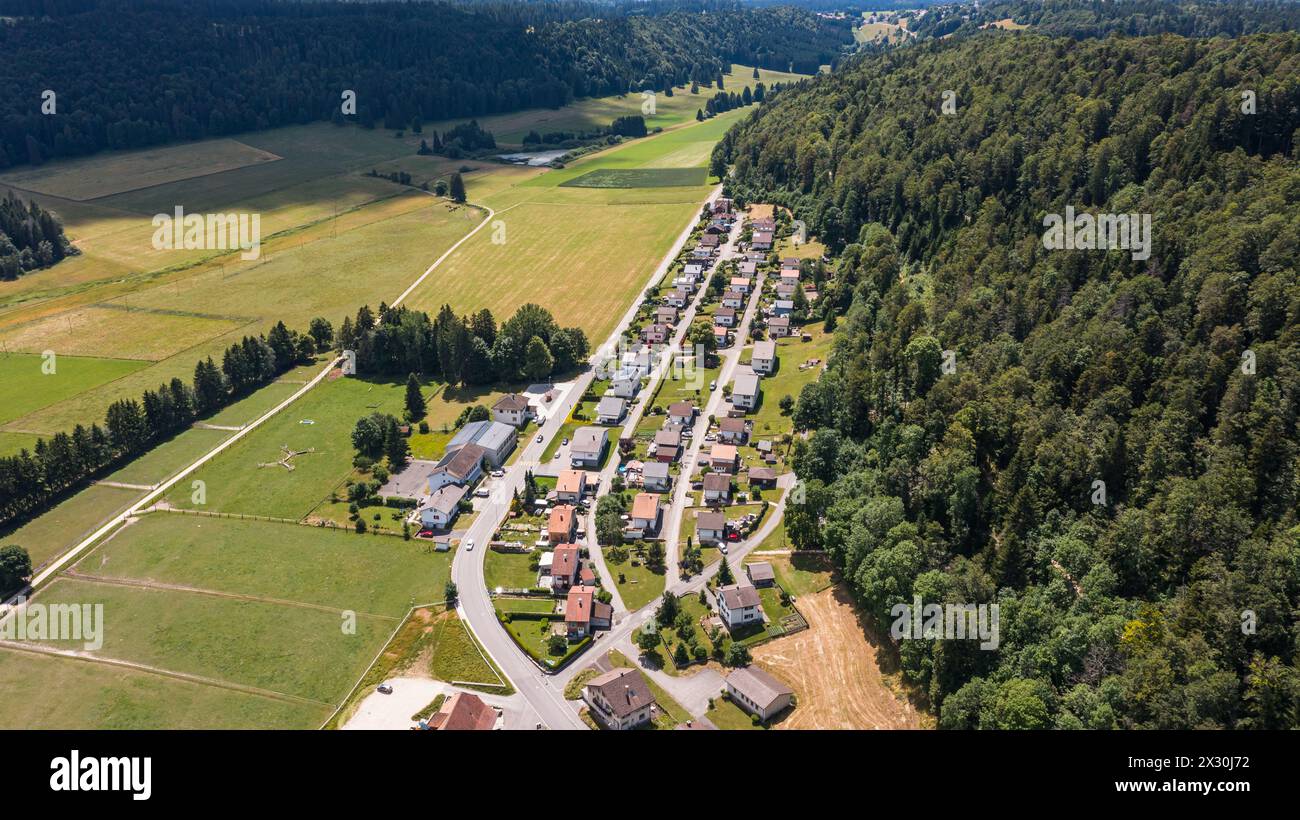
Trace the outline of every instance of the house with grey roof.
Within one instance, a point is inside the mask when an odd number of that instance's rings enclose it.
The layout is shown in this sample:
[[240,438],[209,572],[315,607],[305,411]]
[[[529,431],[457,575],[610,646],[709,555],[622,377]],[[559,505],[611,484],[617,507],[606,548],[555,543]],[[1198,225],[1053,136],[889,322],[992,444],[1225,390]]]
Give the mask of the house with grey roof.
[[755,409],[758,405],[760,396],[759,377],[751,372],[735,376],[731,397],[731,402],[734,407],[747,410]]
[[651,721],[655,700],[641,671],[630,668],[619,668],[595,677],[587,683],[583,690],[583,699],[587,704],[592,715],[602,724],[611,729],[620,730],[631,729]]
[[763,613],[759,593],[753,586],[736,584],[720,587],[717,591],[718,614],[731,631],[744,627],[763,623]]
[[643,464],[642,475],[644,488],[649,491],[660,492],[666,492],[671,489],[672,481],[669,464],[665,462],[648,461]]
[[626,411],[626,401],[620,397],[604,397],[598,402],[595,410],[597,423],[604,425],[615,425],[622,421]]
[[451,526],[459,513],[461,503],[468,491],[467,487],[455,484],[448,484],[435,491],[420,512],[421,523],[424,527],[432,529],[445,529]]
[[596,468],[600,466],[608,440],[608,431],[604,428],[592,426],[584,426],[575,431],[570,448],[570,458],[572,467]]
[[446,452],[453,455],[462,447],[472,444],[483,448],[485,460],[494,467],[502,466],[517,442],[517,430],[509,424],[488,420],[467,423],[461,428],[447,445]]
[[793,704],[794,693],[791,688],[757,666],[751,665],[733,670],[725,679],[726,691],[731,700],[750,713],[756,715],[763,721],[768,720]]

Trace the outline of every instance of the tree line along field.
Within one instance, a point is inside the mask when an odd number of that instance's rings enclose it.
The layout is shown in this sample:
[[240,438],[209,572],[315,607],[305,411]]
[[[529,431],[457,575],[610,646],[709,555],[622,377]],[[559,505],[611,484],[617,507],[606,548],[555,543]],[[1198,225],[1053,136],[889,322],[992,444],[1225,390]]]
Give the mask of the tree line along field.
[[[1,648],[0,678],[13,683],[0,707],[0,728],[52,728],[63,726],[63,713],[49,706],[80,701],[122,704],[83,719],[80,727],[111,728],[247,727],[316,728],[336,709],[411,606],[440,600],[450,569],[450,556],[398,538],[360,535],[299,525],[155,512],[126,525],[40,593],[39,602],[104,604],[104,646],[85,654],[90,660],[38,655]],[[227,704],[217,714],[189,715],[175,706],[191,700]],[[65,685],[51,699],[26,678],[35,672]],[[345,613],[356,613],[355,635],[343,630]],[[121,668],[92,660],[124,662],[142,668]],[[51,647],[82,650],[81,643]]]

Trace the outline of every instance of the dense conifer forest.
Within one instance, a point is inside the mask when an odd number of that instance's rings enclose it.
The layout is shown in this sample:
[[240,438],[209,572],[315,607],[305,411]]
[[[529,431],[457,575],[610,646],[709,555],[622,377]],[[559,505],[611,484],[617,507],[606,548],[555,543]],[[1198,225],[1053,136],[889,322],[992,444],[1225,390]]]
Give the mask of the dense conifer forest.
[[[1295,727],[1300,717],[1297,611],[1300,606],[1300,286],[1295,265],[1300,245],[1300,34],[1193,40],[1171,35],[1071,41],[1030,34],[984,32],[872,54],[832,75],[789,88],[726,135],[715,160],[734,164],[729,189],[739,197],[787,204],[838,256],[818,310],[839,322],[830,370],[798,398],[796,425],[813,433],[796,448],[796,468],[807,484],[806,502],[788,509],[788,530],[800,548],[828,550],[885,633],[898,602],[999,603],[1002,645],[990,652],[971,641],[899,640],[901,668],[946,728]],[[1145,261],[1126,251],[1051,251],[1043,246],[1044,218],[1071,206],[1081,212],[1150,213],[1155,240]],[[945,90],[956,106],[944,114]]]
[[[627,5],[584,3],[416,3],[270,2],[266,0],[8,0],[0,5],[0,59],[0,168],[111,149],[133,148],[344,117],[341,101],[343,90],[356,91],[356,112],[345,116],[367,127],[406,128],[418,122],[562,105],[576,99],[711,81],[732,62],[810,73],[835,60],[853,37],[847,22],[826,20],[792,7],[752,10],[733,2]],[[55,114],[42,112],[43,91],[55,91]]]

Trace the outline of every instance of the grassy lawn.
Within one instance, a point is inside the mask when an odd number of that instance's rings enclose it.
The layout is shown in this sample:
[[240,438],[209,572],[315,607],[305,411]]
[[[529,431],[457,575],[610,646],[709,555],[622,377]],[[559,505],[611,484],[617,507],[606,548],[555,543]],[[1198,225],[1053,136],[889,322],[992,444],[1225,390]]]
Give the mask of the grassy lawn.
[[444,612],[433,620],[428,638],[430,659],[429,669],[433,677],[441,681],[481,685],[482,691],[498,694],[509,694],[514,690],[505,681],[504,676],[487,660],[467,627],[454,610]]
[[485,582],[488,589],[530,589],[537,585],[537,571],[534,562],[540,555],[540,551],[536,550],[528,553],[509,553],[488,549],[485,559]]
[[161,482],[214,448],[231,435],[230,431],[191,428],[163,443],[106,477],[105,481],[147,485],[153,485]]
[[174,584],[235,594],[292,601],[391,617],[402,616],[411,606],[442,600],[450,570],[451,552],[433,552],[427,543],[298,525],[153,512],[121,530],[78,562],[77,571],[91,575]]
[[[189,481],[176,488],[167,498],[173,506],[297,519],[304,517],[351,473],[354,453],[350,435],[357,419],[374,412],[401,414],[405,384],[375,382],[350,377],[324,382],[191,476],[206,483],[206,504],[200,507],[192,502]],[[294,451],[315,450],[295,457],[293,471],[278,465],[260,468],[260,464],[278,462],[285,446]]]
[[513,598],[503,597],[494,598],[494,606],[498,613],[519,613],[550,614],[554,613],[557,601],[550,597]]
[[[37,599],[44,604],[102,604],[105,618],[103,647],[91,655],[124,660],[306,698],[328,705],[344,697],[396,625],[396,619],[357,614],[354,635],[343,631],[339,612],[165,590],[127,587],[60,578],[47,587]],[[82,642],[60,642],[53,645],[81,650]]]
[[569,642],[564,652],[552,653],[548,644],[552,625],[561,621],[550,619],[531,619],[515,618],[502,624],[520,648],[535,660],[549,668],[559,668],[569,659],[585,648],[591,642],[591,638],[584,638],[576,642]]
[[[147,362],[116,358],[93,358],[63,354],[62,349],[47,339],[35,343],[35,353],[0,353],[0,383],[6,387],[0,394],[0,423],[8,422],[87,390],[118,379],[147,366]],[[46,374],[42,368],[46,361],[40,353],[51,349],[58,355],[53,359],[54,373]],[[6,351],[21,349],[20,345],[6,336],[0,335]]]
[[803,331],[811,335],[813,339],[807,343],[793,337],[775,340],[779,362],[776,372],[762,377],[761,382],[763,401],[754,416],[751,439],[768,438],[792,431],[793,427],[790,417],[781,414],[779,404],[782,396],[789,395],[796,400],[804,385],[816,380],[821,372],[821,365],[800,370],[799,365],[811,359],[818,359],[824,365],[831,350],[834,334],[825,334],[822,329],[823,323],[818,322],[805,325]]
[[751,730],[767,728],[759,724],[755,724],[751,715],[733,702],[718,696],[713,699],[713,706],[706,712],[705,717],[721,730]]
[[606,580],[615,584],[622,600],[629,611],[635,611],[660,597],[665,588],[665,573],[651,571],[640,557],[631,551],[627,560],[619,562],[610,559],[610,553],[607,549],[604,556],[612,577]]
[[772,564],[774,572],[780,585],[797,598],[819,592],[830,587],[836,580],[829,557],[821,553],[796,553],[786,556],[764,556]]
[[34,567],[38,567],[61,554],[98,529],[102,522],[129,507],[142,496],[143,491],[92,485],[62,502],[43,515],[16,529],[0,535],[0,544],[16,544],[28,550]]
[[566,685],[564,692],[564,697],[568,700],[581,700],[583,689],[588,682],[601,674],[599,670],[593,667],[584,670],[576,674]]
[[0,649],[0,689],[7,695],[0,702],[0,730],[65,729],[251,729],[260,728],[315,729],[328,717],[332,707],[290,701],[81,660]]
[[41,436],[29,433],[17,433],[0,431],[0,456],[8,456],[17,455],[25,449],[33,453],[37,441]]
[[[670,626],[660,630],[662,643],[658,650],[664,662],[663,671],[674,676],[694,673],[695,666],[691,665],[679,670],[672,661],[678,644],[687,643],[687,650],[693,662],[695,660],[690,645],[680,637],[675,627]],[[714,645],[705,629],[700,623],[701,619],[708,617],[711,611],[705,604],[700,603],[697,593],[679,597],[682,609],[690,615],[695,626],[696,644],[704,647],[707,653],[706,660],[713,655]],[[724,644],[724,652],[726,640],[724,636],[719,642]]]

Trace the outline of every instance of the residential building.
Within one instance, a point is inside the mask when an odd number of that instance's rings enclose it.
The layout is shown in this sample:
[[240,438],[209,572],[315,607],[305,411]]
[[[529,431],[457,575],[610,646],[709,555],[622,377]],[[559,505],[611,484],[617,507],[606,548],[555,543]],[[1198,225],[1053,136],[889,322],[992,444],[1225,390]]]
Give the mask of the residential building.
[[636,396],[641,388],[641,376],[634,371],[624,368],[615,373],[611,380],[612,391],[616,397],[630,399]]
[[492,419],[497,422],[518,428],[523,426],[534,417],[531,405],[527,397],[520,394],[511,393],[502,397],[493,404],[491,411]]
[[660,504],[660,495],[653,493],[642,492],[635,496],[630,514],[629,529],[639,532],[642,537],[652,536],[658,532],[660,526],[662,511]]
[[775,586],[775,577],[774,570],[770,562],[764,561],[756,561],[745,565],[746,572],[753,586],[757,588]]
[[651,721],[655,701],[641,670],[629,668],[619,668],[598,676],[587,683],[583,690],[583,698],[595,719],[609,728],[617,730],[631,729]]
[[751,278],[740,276],[742,277],[734,277],[730,279],[730,289],[744,294],[748,294],[752,286]]
[[666,464],[676,461],[681,451],[681,437],[680,428],[669,427],[656,432],[654,439],[654,457],[656,461]]
[[683,269],[683,276],[703,277],[704,273],[704,265],[701,263],[687,263]]
[[719,504],[726,504],[730,502],[731,486],[731,476],[726,473],[711,472],[703,476],[703,500],[706,505]]
[[775,316],[768,320],[767,324],[769,335],[774,338],[781,338],[791,335],[791,329],[790,320],[788,316]]
[[572,467],[584,467],[599,468],[608,442],[608,431],[603,428],[591,426],[584,426],[575,431],[570,446],[571,463]]
[[794,304],[792,300],[786,299],[778,299],[773,302],[772,312],[775,317],[787,317],[794,311]]
[[776,367],[777,357],[775,342],[770,340],[754,342],[751,360],[751,369],[757,373],[766,374],[773,373]]
[[676,308],[663,306],[656,309],[655,314],[655,322],[667,325],[671,325],[676,323],[678,319],[678,312]]
[[664,295],[664,301],[665,305],[677,308],[684,308],[688,302],[690,293],[678,287]]
[[731,402],[734,407],[747,410],[755,409],[758,405],[760,396],[759,377],[753,373],[737,375],[734,381],[731,397]]
[[777,477],[775,470],[767,467],[755,467],[748,470],[748,480],[751,487],[770,488],[775,486]]
[[737,314],[736,309],[725,307],[719,307],[714,314],[714,320],[717,325],[728,328],[736,326]]
[[757,274],[757,263],[754,261],[745,260],[740,262],[738,266],[738,271],[742,276],[751,277]]
[[549,542],[553,545],[574,542],[577,526],[576,507],[562,504],[552,508],[548,516],[547,533]]
[[580,551],[578,546],[573,544],[564,544],[555,548],[552,553],[550,572],[552,579],[552,591],[564,595],[576,583],[580,568]]
[[763,721],[767,721],[793,704],[794,690],[754,664],[731,671],[725,681],[726,690],[733,702],[752,714],[756,715]]
[[667,341],[671,333],[671,329],[667,324],[653,323],[642,329],[641,334],[641,339],[644,344],[662,344]]
[[557,501],[564,504],[577,504],[582,501],[586,491],[586,473],[581,470],[563,470],[558,477],[556,487]]
[[476,695],[464,692],[457,692],[445,701],[434,715],[422,724],[422,728],[430,730],[452,731],[475,730],[496,730],[501,714]]
[[453,484],[467,486],[479,480],[483,473],[482,466],[485,456],[485,449],[475,444],[468,444],[454,451],[449,451],[438,463],[428,477],[427,481],[430,494],[436,493],[443,487]]
[[731,475],[737,471],[738,457],[737,446],[730,444],[714,443],[710,449],[707,462],[712,471],[719,471]]
[[622,421],[626,412],[626,400],[616,397],[605,397],[598,402],[595,410],[597,423],[604,425],[615,425]]
[[721,243],[721,240],[719,236],[715,234],[705,234],[701,236],[698,244],[702,247],[712,249],[719,247]]
[[726,417],[718,420],[718,427],[717,440],[724,443],[742,445],[747,441],[749,433],[749,423],[743,418]]
[[744,294],[734,290],[727,290],[722,294],[720,302],[723,307],[735,310],[740,308],[744,305],[745,298]]
[[642,472],[643,486],[647,491],[660,492],[668,492],[672,486],[672,480],[669,465],[663,462],[653,461],[644,463]]
[[756,589],[749,585],[733,584],[721,587],[717,591],[717,602],[719,615],[726,626],[731,630],[763,622],[763,616],[760,597]]
[[430,498],[420,513],[421,523],[424,527],[432,529],[445,529],[451,526],[460,511],[460,504],[467,492],[467,487],[454,484],[449,484],[439,488]]
[[697,410],[696,406],[690,402],[683,401],[671,404],[668,409],[668,419],[670,424],[677,425],[688,425],[693,424]]
[[722,543],[725,539],[726,518],[723,512],[699,512],[696,517],[695,534],[697,544],[715,544]]
[[750,247],[756,250],[770,250],[773,242],[773,232],[770,230],[756,230],[752,231]]
[[714,339],[718,348],[725,348],[731,343],[730,334],[727,328],[719,325],[714,325],[713,329]]

